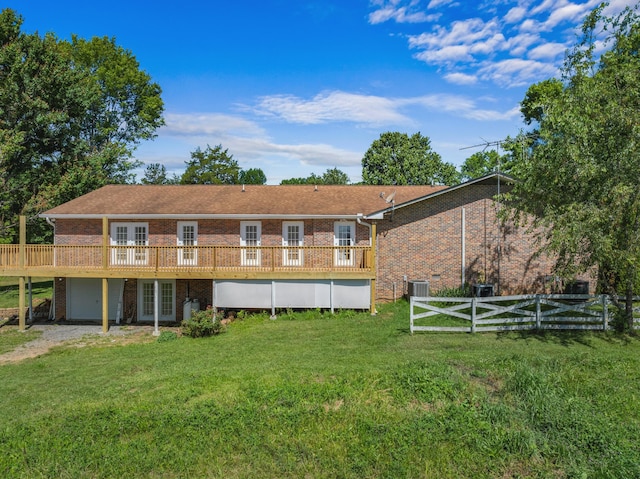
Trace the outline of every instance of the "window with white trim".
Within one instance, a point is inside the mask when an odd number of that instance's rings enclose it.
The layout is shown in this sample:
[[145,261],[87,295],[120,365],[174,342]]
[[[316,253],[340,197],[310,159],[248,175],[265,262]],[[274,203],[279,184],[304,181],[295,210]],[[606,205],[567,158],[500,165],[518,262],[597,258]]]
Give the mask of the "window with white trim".
[[113,265],[136,265],[147,264],[148,256],[148,249],[142,246],[148,246],[148,223],[123,223],[113,222],[111,225],[111,232],[110,245],[117,247],[112,249],[111,260]]
[[303,266],[303,252],[302,248],[304,241],[304,221],[284,221],[282,227],[283,231],[282,235],[283,255],[283,265],[288,266]]
[[195,221],[178,221],[177,224],[178,229],[177,234],[177,245],[182,248],[178,248],[178,265],[197,265],[197,255],[198,223]]
[[257,221],[241,221],[240,244],[243,248],[241,251],[241,262],[242,266],[260,266],[261,262],[261,252],[259,247],[261,246],[261,222]]
[[334,246],[338,247],[335,251],[335,266],[354,266],[354,252],[353,247],[355,243],[355,222],[340,221],[334,223]]

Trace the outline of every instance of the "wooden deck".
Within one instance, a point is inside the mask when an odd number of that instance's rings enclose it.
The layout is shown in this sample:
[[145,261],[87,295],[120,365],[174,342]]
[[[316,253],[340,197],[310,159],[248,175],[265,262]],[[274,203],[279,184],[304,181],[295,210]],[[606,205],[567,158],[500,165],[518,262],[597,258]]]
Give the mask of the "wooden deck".
[[258,247],[218,246],[171,247],[167,246],[110,246],[13,244],[0,246],[0,276],[39,277],[151,278],[218,279],[324,279],[331,278],[370,279],[375,278],[371,246],[332,247],[289,247],[262,246]]

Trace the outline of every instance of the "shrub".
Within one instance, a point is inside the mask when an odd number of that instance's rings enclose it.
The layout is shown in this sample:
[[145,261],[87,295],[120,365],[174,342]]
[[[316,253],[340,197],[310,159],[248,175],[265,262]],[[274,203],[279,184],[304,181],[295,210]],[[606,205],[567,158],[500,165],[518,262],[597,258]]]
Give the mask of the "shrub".
[[158,337],[156,342],[166,342],[176,340],[178,337],[176,333],[172,331],[162,331]]
[[472,297],[471,287],[466,283],[464,287],[448,288],[443,288],[435,292],[432,296],[439,297]]
[[213,310],[208,308],[207,310],[201,311],[193,311],[190,319],[182,320],[181,327],[183,335],[191,337],[205,337],[219,334],[222,330],[222,324],[220,319],[214,314]]

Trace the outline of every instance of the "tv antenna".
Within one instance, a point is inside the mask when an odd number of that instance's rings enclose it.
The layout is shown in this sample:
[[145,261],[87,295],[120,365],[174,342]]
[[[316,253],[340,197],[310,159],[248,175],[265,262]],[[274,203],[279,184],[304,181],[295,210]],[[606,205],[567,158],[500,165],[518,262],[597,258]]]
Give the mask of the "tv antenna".
[[[482,147],[482,152],[486,151],[490,147],[495,147],[497,154],[497,194],[498,210],[500,207],[500,203],[501,185],[500,181],[501,175],[500,171],[501,167],[500,156],[500,147],[506,141],[504,140],[488,141],[481,137],[484,143],[473,145],[459,149],[462,150]],[[498,222],[497,249],[497,280],[496,288],[499,295],[500,289],[500,272],[502,248],[500,234],[501,236],[501,231],[500,222]],[[486,278],[487,264],[486,266],[487,258],[487,253],[485,250],[485,260],[484,273]],[[486,230],[486,224],[485,226],[485,232]]]

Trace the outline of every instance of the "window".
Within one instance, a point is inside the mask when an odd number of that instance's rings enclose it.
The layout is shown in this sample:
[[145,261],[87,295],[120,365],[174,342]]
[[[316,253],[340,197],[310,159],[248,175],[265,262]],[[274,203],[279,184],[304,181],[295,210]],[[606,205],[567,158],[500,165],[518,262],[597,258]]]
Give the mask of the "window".
[[111,223],[111,245],[116,247],[112,249],[111,260],[114,265],[142,265],[147,264],[148,256],[148,249],[143,247],[148,245],[148,223]]
[[355,243],[355,222],[336,222],[334,225],[334,246],[338,247],[335,252],[335,266],[354,266],[354,252],[352,247]]
[[261,253],[260,249],[261,241],[261,223],[253,221],[242,221],[241,226],[240,245],[244,247],[241,251],[241,262],[242,266],[260,266],[261,262]]
[[285,222],[283,224],[282,245],[283,243],[283,265],[288,266],[303,266],[303,250],[300,248],[303,246],[304,238],[304,224],[302,221],[292,222]]
[[179,221],[178,224],[177,241],[177,245],[183,247],[178,249],[178,265],[197,265],[197,241],[198,231],[196,222]]

